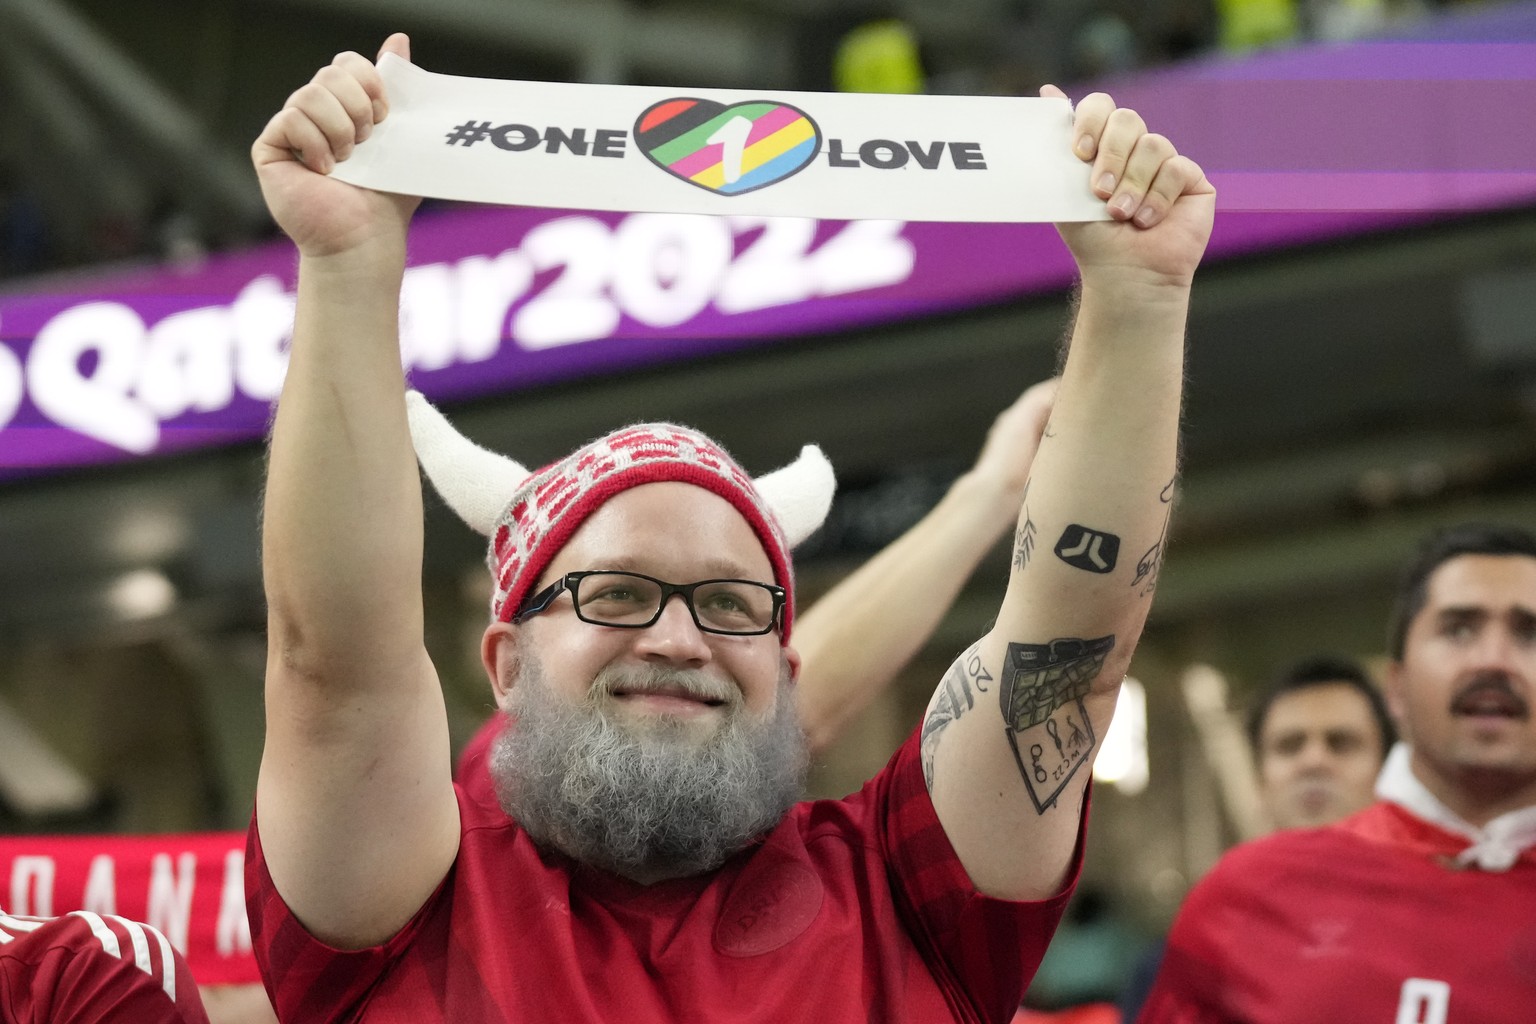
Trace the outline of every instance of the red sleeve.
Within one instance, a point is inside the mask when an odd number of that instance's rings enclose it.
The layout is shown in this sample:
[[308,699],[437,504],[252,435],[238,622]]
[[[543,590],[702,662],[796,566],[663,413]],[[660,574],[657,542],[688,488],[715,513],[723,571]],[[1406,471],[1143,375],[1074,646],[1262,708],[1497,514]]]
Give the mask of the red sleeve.
[[1138,1024],[1222,1024],[1233,1019],[1232,1001],[1238,997],[1226,967],[1230,958],[1223,952],[1235,943],[1246,945],[1253,939],[1244,936],[1245,903],[1240,892],[1232,892],[1227,878],[1234,872],[1234,856],[1230,853],[1190,890],[1174,921],[1155,980],[1137,1020]]
[[877,779],[883,809],[881,841],[901,910],[936,978],[946,988],[952,1005],[969,1008],[960,1019],[1011,1022],[1056,928],[1080,875],[1087,810],[1086,796],[1076,849],[1062,891],[1047,900],[1014,902],[987,897],[976,890],[942,828],[929,796],[920,763],[918,734],[915,730]]
[[182,957],[157,929],[113,916],[81,912],[54,919],[0,918],[0,934],[11,939],[0,946],[0,1007],[6,1021],[26,1024],[209,1024],[199,993]]
[[[398,933],[381,945],[354,950],[337,949],[314,937],[289,909],[273,882],[261,848],[257,816],[254,812],[248,833],[245,863],[247,903],[254,954],[266,989],[279,1020],[316,1024],[354,1020],[376,985],[395,961],[405,952],[452,887],[457,861],[431,896]],[[462,819],[466,796],[459,790]]]

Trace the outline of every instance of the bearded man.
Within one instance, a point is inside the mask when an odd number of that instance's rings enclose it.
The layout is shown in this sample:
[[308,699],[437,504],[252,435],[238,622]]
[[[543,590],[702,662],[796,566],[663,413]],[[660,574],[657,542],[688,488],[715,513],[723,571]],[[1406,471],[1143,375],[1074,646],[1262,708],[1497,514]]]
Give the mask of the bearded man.
[[[327,175],[389,110],[374,64],[345,53],[290,98],[252,147],[265,199],[301,254],[292,358],[272,434],[262,543],[269,618],[267,729],[246,878],[254,945],[280,1019],[413,1021],[1009,1021],[1077,877],[1090,766],[1149,605],[1172,499],[1188,290],[1210,232],[1215,196],[1199,167],[1102,94],[1082,101],[1068,137],[1111,219],[1061,228],[1083,276],[1077,320],[1048,434],[1036,454],[998,622],[940,682],[923,725],[861,792],[845,800],[795,804],[804,757],[795,722],[791,547],[819,524],[831,498],[831,471],[817,451],[755,482],[711,439],[669,423],[623,428],[536,472],[470,445],[403,387],[396,317],[413,199],[354,188]],[[468,523],[488,534],[494,593],[481,653],[499,707],[515,720],[492,758],[504,808],[490,808],[453,787],[443,698],[423,644],[421,492],[412,448],[438,489]],[[404,36],[384,47],[408,57]]]

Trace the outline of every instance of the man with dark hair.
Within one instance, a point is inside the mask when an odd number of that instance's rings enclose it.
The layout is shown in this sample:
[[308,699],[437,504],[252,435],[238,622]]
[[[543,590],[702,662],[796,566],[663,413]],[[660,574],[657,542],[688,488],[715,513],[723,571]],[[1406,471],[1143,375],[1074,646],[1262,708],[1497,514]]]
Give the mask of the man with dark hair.
[[1396,734],[1380,691],[1358,663],[1341,657],[1319,656],[1302,660],[1284,670],[1253,707],[1246,724],[1258,774],[1260,794],[1272,826],[1279,829],[1328,825],[1368,806],[1374,798],[1374,783]]
[[[813,448],[791,467],[754,480],[712,439],[671,423],[620,427],[536,472],[470,443],[404,385],[397,316],[414,198],[354,188],[328,173],[389,114],[389,100],[374,63],[347,52],[290,97],[251,150],[266,201],[300,253],[292,356],[274,422],[264,507],[263,564],[269,621],[265,741],[246,870],[253,945],[280,1019],[298,1021],[969,1021],[1009,1021],[1076,879],[1091,766],[1147,612],[1172,496],[1189,291],[1214,218],[1214,192],[1198,166],[1101,93],[1084,98],[1062,134],[1106,206],[1106,220],[1060,228],[1083,276],[1078,313],[1049,430],[1030,468],[1012,570],[995,624],[940,681],[923,725],[864,789],[845,800],[797,803],[806,756],[795,709],[793,545],[816,528],[831,499],[831,469]],[[493,595],[479,653],[500,710],[512,718],[489,758],[501,806],[488,807],[453,786],[442,693],[423,642],[422,499],[417,460],[450,506],[487,538]],[[396,34],[384,48],[408,59],[408,40]]]
[[1392,657],[1385,680],[1387,701],[1405,739],[1390,754],[1377,784],[1378,802],[1335,826],[1282,832],[1236,848],[1192,890],[1173,927],[1160,975],[1140,1020],[1149,1022],[1276,1024],[1312,1020],[1395,1021],[1399,1024],[1524,1024],[1536,1003],[1536,728],[1531,712],[1536,672],[1536,536],[1511,527],[1471,525],[1441,530],[1427,539],[1403,578],[1389,633]]

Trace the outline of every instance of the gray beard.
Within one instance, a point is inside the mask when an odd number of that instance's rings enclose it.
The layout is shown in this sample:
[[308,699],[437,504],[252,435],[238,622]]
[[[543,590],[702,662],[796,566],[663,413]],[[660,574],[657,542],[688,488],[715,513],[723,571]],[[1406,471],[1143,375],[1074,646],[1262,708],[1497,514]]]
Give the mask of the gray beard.
[[[802,794],[808,757],[786,664],[780,679],[775,713],[763,721],[746,710],[733,686],[724,722],[705,740],[694,739],[688,723],[664,718],[637,729],[617,720],[603,709],[615,687],[638,683],[700,685],[701,674],[667,669],[608,669],[598,675],[586,699],[573,703],[554,694],[537,659],[524,647],[509,724],[494,745],[489,768],[501,805],[533,839],[581,862],[641,881],[711,872],[778,823]],[[721,697],[719,680],[708,680],[710,696]]]

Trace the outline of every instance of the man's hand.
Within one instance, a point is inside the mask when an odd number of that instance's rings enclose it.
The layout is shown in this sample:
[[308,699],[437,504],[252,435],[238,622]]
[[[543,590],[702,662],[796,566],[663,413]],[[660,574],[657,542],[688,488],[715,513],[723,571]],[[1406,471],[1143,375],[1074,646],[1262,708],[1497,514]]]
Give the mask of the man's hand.
[[[1188,287],[1211,233],[1216,192],[1197,163],[1179,154],[1168,138],[1150,132],[1136,111],[1118,107],[1105,93],[1094,93],[1080,100],[1075,109],[1072,149],[1079,159],[1091,164],[1090,181],[1095,193],[1107,202],[1112,221],[1059,225],[1059,230],[1077,263],[1085,283],[1170,285]],[[1041,96],[1066,98],[1059,88],[1047,85],[1041,89]]]
[[[291,237],[304,257],[326,257],[353,251],[375,251],[383,255],[403,258],[407,224],[420,199],[362,189],[328,177],[338,162],[348,158],[356,144],[366,139],[389,112],[383,83],[374,64],[353,51],[340,54],[294,94],[268,123],[252,147],[252,158],[266,202],[276,222]],[[409,39],[398,32],[387,39],[380,51],[409,59]]]

